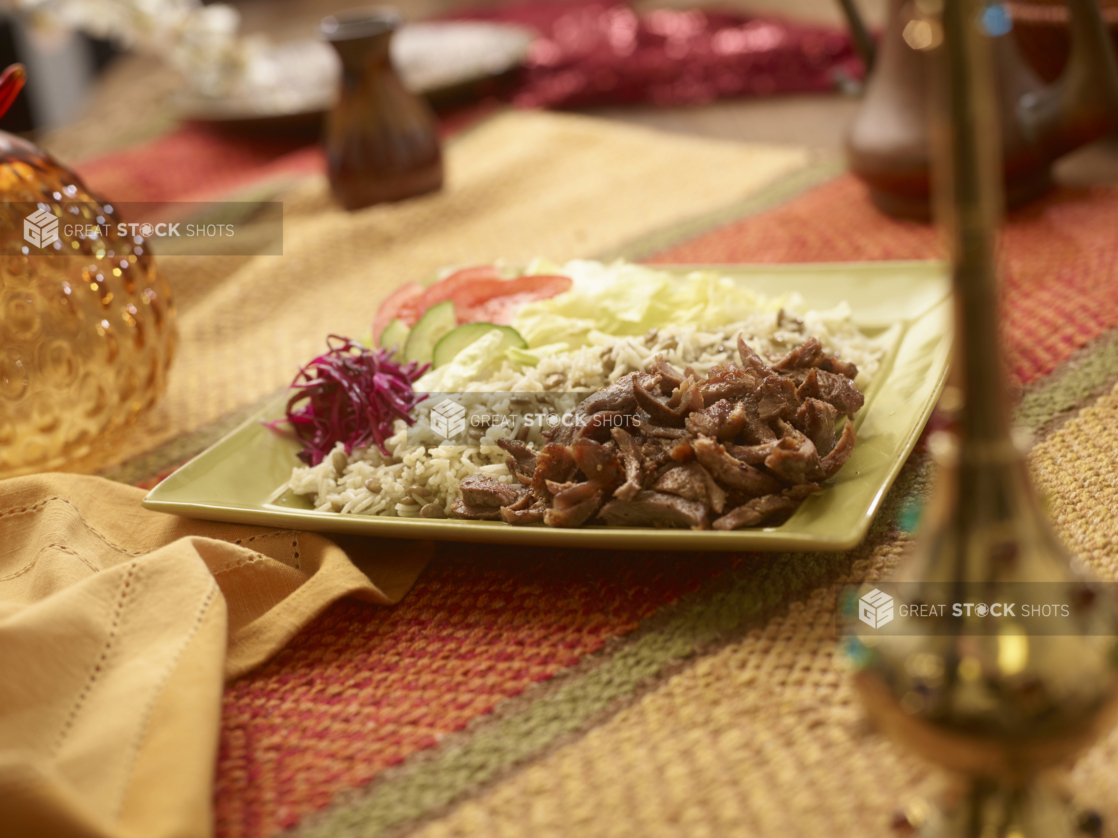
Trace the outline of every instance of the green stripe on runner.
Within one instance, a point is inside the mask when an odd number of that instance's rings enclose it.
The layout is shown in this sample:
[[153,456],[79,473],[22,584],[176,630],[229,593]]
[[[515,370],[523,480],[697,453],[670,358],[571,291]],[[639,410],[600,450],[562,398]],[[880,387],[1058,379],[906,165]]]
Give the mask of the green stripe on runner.
[[1027,391],[1018,406],[1015,418],[1018,424],[1035,433],[1042,431],[1049,424],[1067,414],[1072,415],[1089,400],[1101,394],[1118,376],[1118,329],[1105,333]]

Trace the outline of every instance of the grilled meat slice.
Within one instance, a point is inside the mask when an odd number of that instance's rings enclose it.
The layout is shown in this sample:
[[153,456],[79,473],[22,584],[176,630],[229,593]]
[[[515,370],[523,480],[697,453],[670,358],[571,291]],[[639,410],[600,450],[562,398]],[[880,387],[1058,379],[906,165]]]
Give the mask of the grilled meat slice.
[[546,507],[536,499],[532,492],[526,490],[516,502],[509,506],[502,507],[500,511],[501,520],[509,524],[520,525],[539,523],[543,521],[543,514]]
[[669,452],[670,458],[677,462],[687,462],[694,458],[694,452],[693,447],[688,439],[680,439],[671,448]]
[[745,341],[743,336],[740,333],[737,340],[737,346],[742,365],[744,369],[753,371],[759,378],[763,378],[772,372],[770,368],[757,352],[754,351]]
[[853,380],[857,377],[858,371],[855,364],[842,361],[826,354],[818,338],[811,337],[800,346],[794,349],[786,356],[773,365],[773,369],[779,371],[804,370],[814,368],[831,373],[837,374]]
[[761,419],[756,403],[749,403],[744,401],[738,403],[745,406],[744,414],[731,414],[727,421],[736,421],[735,416],[745,419],[737,435],[748,444],[762,444],[774,441],[778,438],[770,425]]
[[656,426],[645,422],[641,427],[642,432],[649,437],[653,437],[667,439],[684,439],[688,437],[688,432],[683,428],[672,428]]
[[458,498],[451,504],[450,513],[454,517],[470,520],[497,520],[501,518],[501,507],[470,504],[462,498]]
[[674,495],[648,490],[640,491],[631,501],[613,500],[600,509],[599,517],[611,526],[641,526],[704,529],[708,527],[709,513],[704,504]]
[[[601,506],[604,496],[601,488],[592,483],[574,485],[556,497],[557,503],[562,496],[564,507],[555,506],[544,511],[543,516],[544,523],[553,527],[578,527],[592,518]],[[594,491],[587,494],[586,486]]]
[[813,482],[819,477],[822,468],[818,453],[811,440],[787,423],[781,422],[780,427],[783,433],[782,437],[765,460],[765,467],[788,484]]
[[474,474],[463,479],[460,484],[463,502],[471,507],[490,507],[497,508],[515,503],[526,490],[522,488],[511,486],[484,474]]
[[725,491],[719,487],[711,475],[698,462],[692,461],[686,464],[667,469],[660,474],[651,488],[656,491],[677,495],[686,499],[699,502],[711,508],[716,513],[721,514],[726,504],[727,496]]
[[636,402],[634,394],[634,384],[639,382],[647,389],[659,383],[656,376],[638,372],[634,372],[620,378],[611,384],[591,394],[578,405],[574,414],[585,417],[603,411],[622,413],[634,413],[636,409]]
[[589,481],[560,484],[548,480],[548,487],[553,496],[553,505],[555,509],[564,510],[577,506],[597,494],[601,494],[601,486]]
[[704,437],[699,437],[693,443],[696,458],[719,483],[731,489],[735,489],[751,496],[759,496],[777,492],[783,487],[775,478],[729,455],[724,446]]
[[502,438],[497,440],[497,445],[510,454],[506,461],[506,465],[510,472],[525,486],[530,485],[536,466],[537,456],[535,451],[530,448],[523,442],[509,438]]
[[575,423],[581,415],[579,406],[569,414],[561,417],[562,421],[542,433],[543,438],[550,443],[564,446],[570,444],[574,439],[578,428]]
[[693,412],[687,417],[685,424],[686,430],[696,436],[716,437],[734,408],[733,404],[727,399],[720,399],[702,410]]
[[772,441],[755,445],[740,445],[729,443],[725,446],[728,453],[733,457],[755,467],[763,466],[765,460],[773,451],[780,441],[774,438]]
[[758,413],[760,419],[764,422],[771,422],[778,419],[790,419],[795,416],[800,404],[795,383],[781,375],[769,375],[761,383],[759,390]]
[[726,443],[743,435],[751,439],[758,437],[775,439],[773,432],[758,416],[755,403],[751,401],[730,402],[724,398],[688,416],[684,427],[693,435],[710,437]]
[[733,363],[725,363],[713,367],[709,372],[707,378],[698,383],[704,404],[711,404],[721,399],[733,401],[754,398],[760,377],[757,372],[745,369]]
[[818,364],[818,368],[821,370],[841,375],[853,381],[857,378],[858,372],[857,366],[850,362],[845,362],[831,356],[827,356]]
[[542,505],[536,505],[520,510],[515,510],[509,507],[505,507],[500,510],[500,519],[506,523],[512,525],[526,525],[540,523],[544,521],[546,508]]
[[564,483],[574,476],[577,470],[577,466],[567,446],[549,442],[541,451],[537,458],[537,465],[531,481],[531,490],[536,497],[545,500],[550,499],[550,493],[547,488],[547,482]]
[[659,468],[669,462],[673,461],[672,452],[679,446],[686,446],[690,449],[690,444],[686,438],[672,438],[650,437],[643,442],[640,447],[643,465],[646,473],[654,472]]
[[601,488],[607,498],[624,480],[623,469],[618,459],[615,446],[611,443],[604,445],[588,439],[581,439],[570,447],[571,454],[578,467],[588,480]]
[[660,390],[664,395],[668,395],[680,386],[687,376],[665,361],[661,355],[657,355],[650,366],[649,373],[660,378]]
[[715,520],[712,526],[716,530],[728,531],[771,521],[779,516],[786,516],[795,510],[799,502],[782,494],[773,494],[753,499]]
[[618,455],[624,471],[625,482],[613,492],[613,498],[626,501],[631,500],[633,496],[642,489],[644,473],[642,465],[641,450],[633,436],[622,428],[614,428],[611,432],[614,440],[617,445]]
[[840,413],[852,418],[864,404],[865,399],[862,393],[857,390],[852,381],[844,376],[818,369],[811,369],[804,377],[797,390],[797,394],[800,400],[814,398],[831,404]]
[[754,405],[743,401],[735,403],[717,433],[716,438],[722,442],[727,442],[737,438],[748,428],[761,421]]
[[570,442],[576,442],[581,439],[588,439],[600,442],[608,442],[611,438],[611,430],[615,427],[635,428],[640,422],[634,414],[603,410],[583,417],[575,416],[576,430]]
[[692,411],[702,409],[703,401],[701,393],[697,388],[693,378],[689,377],[683,381],[678,389],[674,391],[671,399],[665,402],[647,389],[639,382],[634,383],[633,390],[637,403],[649,416],[653,424],[668,427],[683,427],[686,416]]
[[856,436],[852,422],[846,421],[840,438],[834,447],[821,461],[819,480],[829,479],[837,473],[849,458],[853,451],[856,440]]
[[835,447],[835,425],[838,414],[837,409],[829,403],[813,398],[807,398],[800,407],[792,424],[813,442],[820,456],[825,456]]
[[801,501],[810,495],[821,490],[822,486],[818,483],[812,482],[808,482],[795,485],[786,489],[782,493],[783,495],[797,502]]
[[773,364],[772,368],[778,372],[795,369],[803,369],[817,367],[826,357],[822,346],[818,338],[811,336],[804,343],[790,351],[786,356]]

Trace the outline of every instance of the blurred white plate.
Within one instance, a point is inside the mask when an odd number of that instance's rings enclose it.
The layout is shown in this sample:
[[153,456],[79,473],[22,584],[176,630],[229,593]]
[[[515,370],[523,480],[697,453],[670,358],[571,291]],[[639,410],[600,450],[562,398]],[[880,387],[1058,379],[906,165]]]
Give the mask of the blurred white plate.
[[[210,97],[187,91],[175,97],[174,106],[180,119],[216,122],[315,120],[333,105],[341,66],[332,47],[323,41],[308,39],[268,46],[255,57],[236,93],[223,97]],[[392,40],[392,59],[406,86],[434,101],[510,71],[522,63],[535,36],[533,30],[513,25],[482,22],[430,22],[405,25]]]

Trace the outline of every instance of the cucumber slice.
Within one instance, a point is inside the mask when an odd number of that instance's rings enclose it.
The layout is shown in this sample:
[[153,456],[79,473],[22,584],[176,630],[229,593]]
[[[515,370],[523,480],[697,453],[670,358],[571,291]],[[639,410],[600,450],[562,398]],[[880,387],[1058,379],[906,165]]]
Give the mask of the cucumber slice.
[[461,351],[494,330],[501,332],[502,338],[499,347],[499,352],[512,348],[527,349],[527,343],[519,333],[511,327],[489,323],[468,323],[457,327],[440,339],[434,348],[432,359],[435,368],[452,361]]
[[435,346],[443,336],[455,329],[456,319],[453,302],[448,300],[432,306],[423,314],[407,336],[403,354],[404,360],[417,362],[422,364],[431,362]]
[[390,349],[394,348],[401,349],[405,346],[410,333],[410,328],[399,319],[393,319],[384,329],[380,337],[379,344],[380,348]]

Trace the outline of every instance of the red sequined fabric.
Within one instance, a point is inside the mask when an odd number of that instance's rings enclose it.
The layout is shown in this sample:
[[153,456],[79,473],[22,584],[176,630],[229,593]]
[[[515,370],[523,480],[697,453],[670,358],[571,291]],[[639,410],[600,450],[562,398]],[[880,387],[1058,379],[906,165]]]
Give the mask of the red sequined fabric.
[[841,30],[726,12],[663,9],[640,15],[626,3],[576,0],[569,2],[531,2],[453,15],[457,19],[489,20],[527,25],[541,34],[527,59],[522,79],[511,94],[512,102],[521,107],[576,108],[624,104],[682,105],[702,103],[725,97],[833,90],[842,79],[861,79],[863,69],[847,33]]

